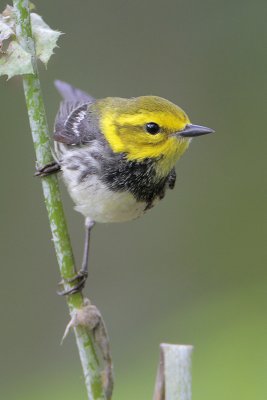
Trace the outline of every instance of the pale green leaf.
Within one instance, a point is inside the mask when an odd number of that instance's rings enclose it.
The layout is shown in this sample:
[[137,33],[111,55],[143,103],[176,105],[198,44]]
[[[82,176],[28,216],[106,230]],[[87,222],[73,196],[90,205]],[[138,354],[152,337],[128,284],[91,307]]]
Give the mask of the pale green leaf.
[[13,29],[6,23],[5,18],[1,17],[1,14],[0,16],[0,40],[1,42],[11,37],[14,33]]
[[9,39],[11,36],[15,35],[15,21],[14,17],[13,8],[7,5],[5,9],[1,15],[0,13],[0,41],[1,43],[5,40]]
[[[6,8],[0,16],[0,75],[6,75],[10,78],[15,75],[19,75],[33,73],[33,70],[31,62],[31,55],[19,45],[16,35],[16,20],[14,10],[14,8],[10,6],[6,6]],[[57,40],[62,33],[51,29],[37,13],[31,13],[31,20],[33,36],[35,43],[36,55],[46,66],[53,52],[55,47],[57,47]]]
[[33,73],[33,69],[31,61],[31,55],[27,52],[15,41],[11,41],[6,51],[1,54],[0,59],[0,75],[7,75],[9,79],[16,75],[28,74]]
[[35,43],[37,57],[46,65],[50,58],[53,53],[54,48],[57,47],[57,41],[59,37],[62,33],[58,31],[51,29],[43,20],[39,15],[35,13],[31,13],[32,30]]

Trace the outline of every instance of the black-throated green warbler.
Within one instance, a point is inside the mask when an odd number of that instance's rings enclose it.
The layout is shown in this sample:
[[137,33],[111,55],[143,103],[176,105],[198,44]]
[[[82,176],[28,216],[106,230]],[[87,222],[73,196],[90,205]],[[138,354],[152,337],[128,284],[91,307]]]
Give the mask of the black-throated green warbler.
[[145,96],[127,99],[110,97],[98,100],[64,82],[56,81],[55,85],[63,98],[56,120],[54,133],[56,164],[39,170],[39,175],[45,175],[60,169],[69,192],[75,204],[75,209],[84,215],[86,222],[86,240],[83,263],[78,278],[78,282],[69,293],[73,293],[83,287],[87,274],[88,252],[90,230],[95,222],[119,222],[131,220],[141,216],[164,197],[166,189],[174,189],[176,175],[174,167],[176,162],[188,147],[190,142],[193,137],[210,133],[214,130],[201,126],[192,124],[183,110],[169,101],[155,96]]

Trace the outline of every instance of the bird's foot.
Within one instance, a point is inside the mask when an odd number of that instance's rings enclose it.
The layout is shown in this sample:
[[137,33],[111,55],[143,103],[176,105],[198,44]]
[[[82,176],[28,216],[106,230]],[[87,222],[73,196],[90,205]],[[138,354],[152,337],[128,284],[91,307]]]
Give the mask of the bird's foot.
[[81,292],[85,285],[88,275],[87,271],[80,270],[74,277],[70,279],[66,279],[59,282],[59,286],[63,286],[65,282],[66,283],[71,284],[75,282],[76,282],[76,284],[68,289],[65,289],[57,291],[57,294],[61,296],[70,295],[76,293]]
[[59,170],[60,172],[60,165],[56,162],[51,162],[42,167],[36,169],[36,171],[34,175],[40,177],[45,177],[58,172]]

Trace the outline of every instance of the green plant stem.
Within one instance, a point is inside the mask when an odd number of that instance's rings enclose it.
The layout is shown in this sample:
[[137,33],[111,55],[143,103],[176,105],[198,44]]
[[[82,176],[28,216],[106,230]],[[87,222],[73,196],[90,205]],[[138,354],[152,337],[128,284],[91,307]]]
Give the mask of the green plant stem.
[[[36,59],[34,43],[32,35],[28,0],[14,0],[13,3],[15,10],[17,22],[16,29],[16,33],[21,46],[32,55],[32,61],[34,73],[23,76],[23,83],[25,96],[29,119],[36,156],[38,166],[43,166],[53,160],[50,148],[50,140],[43,99],[41,92]],[[72,278],[76,273],[74,260],[70,241],[68,233],[62,205],[57,177],[53,175],[42,179],[43,192],[52,234],[53,241],[60,270],[61,276],[64,279]],[[83,370],[89,400],[102,400],[106,397],[104,397],[98,361],[91,336],[85,327],[79,326],[74,329],[78,348]],[[83,306],[83,297],[81,293],[76,293],[67,297],[70,314],[73,315],[75,311]],[[65,288],[70,287],[66,283]]]

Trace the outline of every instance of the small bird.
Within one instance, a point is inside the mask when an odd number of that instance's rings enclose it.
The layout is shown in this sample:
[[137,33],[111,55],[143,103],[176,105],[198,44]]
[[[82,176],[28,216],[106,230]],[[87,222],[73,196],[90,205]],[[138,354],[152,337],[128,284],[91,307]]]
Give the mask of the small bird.
[[61,170],[65,184],[75,204],[75,209],[84,215],[86,232],[83,261],[80,271],[76,277],[77,284],[64,294],[75,293],[83,288],[88,272],[88,260],[90,233],[95,223],[120,222],[132,220],[141,216],[164,198],[166,189],[174,189],[176,179],[175,164],[188,147],[192,138],[214,132],[211,128],[192,124],[186,114],[182,109],[166,99],[155,96],[143,96],[129,99],[112,97],[96,99],[65,82],[55,80],[55,86],[63,98],[56,118],[53,138],[56,162],[39,169],[36,175],[43,176]]

